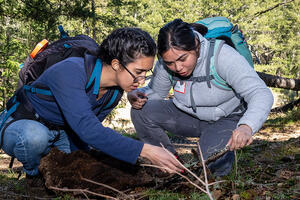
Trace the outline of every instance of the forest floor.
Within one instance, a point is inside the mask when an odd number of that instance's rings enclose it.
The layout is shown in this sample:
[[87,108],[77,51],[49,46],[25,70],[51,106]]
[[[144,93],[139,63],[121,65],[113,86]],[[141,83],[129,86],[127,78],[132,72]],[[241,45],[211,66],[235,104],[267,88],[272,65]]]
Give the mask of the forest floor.
[[[287,115],[283,114],[271,115],[261,130],[255,136],[254,141],[250,146],[236,152],[236,163],[230,175],[222,178],[224,182],[211,186],[210,190],[215,199],[224,199],[228,200],[233,199],[264,199],[268,200],[275,199],[300,199],[300,117],[299,108],[296,112],[292,112]],[[19,175],[16,173],[22,169],[21,164],[15,160],[13,170],[7,170],[10,161],[10,157],[0,151],[0,199],[76,199],[70,193],[63,195],[59,195],[47,190],[33,190],[26,185],[24,172]],[[132,188],[132,190],[126,190],[126,194],[133,194],[140,193],[133,199],[150,199],[154,200],[185,199],[208,199],[208,197],[199,190],[190,185],[186,184],[185,189],[172,187],[168,187],[158,190],[150,187],[136,188]],[[181,156],[186,163],[191,162],[192,157],[191,148],[197,149],[195,137],[186,139],[172,136],[172,140],[177,148]],[[87,195],[78,198],[88,199]],[[122,197],[116,197],[118,200]]]

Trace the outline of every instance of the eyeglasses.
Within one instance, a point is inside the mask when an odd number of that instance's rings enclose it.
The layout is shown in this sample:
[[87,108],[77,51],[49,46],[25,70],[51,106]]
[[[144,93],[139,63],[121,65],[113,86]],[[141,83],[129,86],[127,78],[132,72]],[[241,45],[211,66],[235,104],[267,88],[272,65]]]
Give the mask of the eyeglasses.
[[[135,76],[123,63],[119,61],[120,63],[125,69],[133,78],[133,82],[135,83],[139,82],[143,80],[147,80],[151,79],[152,75],[146,76]],[[152,73],[153,74],[152,70],[150,70]]]

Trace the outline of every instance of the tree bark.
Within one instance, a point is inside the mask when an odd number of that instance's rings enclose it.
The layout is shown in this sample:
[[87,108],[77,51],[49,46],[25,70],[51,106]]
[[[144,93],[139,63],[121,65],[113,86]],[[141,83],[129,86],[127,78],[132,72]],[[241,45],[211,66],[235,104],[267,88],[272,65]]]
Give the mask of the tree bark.
[[260,72],[257,72],[257,73],[260,77],[266,84],[269,87],[281,88],[286,89],[298,91],[300,90],[300,79],[295,79],[285,78],[278,76],[276,76]]

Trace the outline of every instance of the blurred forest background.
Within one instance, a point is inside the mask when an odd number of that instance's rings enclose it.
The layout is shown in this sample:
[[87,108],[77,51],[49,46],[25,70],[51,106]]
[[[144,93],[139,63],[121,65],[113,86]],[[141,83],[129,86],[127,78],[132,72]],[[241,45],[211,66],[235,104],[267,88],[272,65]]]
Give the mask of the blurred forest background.
[[[300,40],[300,1],[292,0],[229,0],[223,1],[213,0],[117,0],[0,0],[0,111],[4,109],[5,104],[15,89],[18,77],[19,66],[38,42],[45,38],[50,41],[58,40],[59,36],[58,25],[62,25],[71,37],[77,34],[86,34],[95,39],[98,43],[114,29],[122,27],[139,27],[149,32],[156,41],[159,29],[166,23],[176,18],[181,18],[187,22],[194,22],[205,17],[220,16],[228,17],[234,24],[238,24],[243,31],[253,54],[253,59],[255,63],[255,70],[288,78],[299,79],[300,75],[300,56],[299,52]],[[288,97],[293,98],[297,92]]]

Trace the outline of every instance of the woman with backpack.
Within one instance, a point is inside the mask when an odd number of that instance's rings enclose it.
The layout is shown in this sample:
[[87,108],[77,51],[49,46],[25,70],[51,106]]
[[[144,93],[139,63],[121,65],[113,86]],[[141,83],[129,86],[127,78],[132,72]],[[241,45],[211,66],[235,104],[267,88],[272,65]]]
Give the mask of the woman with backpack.
[[[139,156],[149,159],[153,164],[169,168],[168,172],[182,170],[177,161],[162,148],[125,137],[111,129],[104,127],[101,123],[118,103],[124,91],[128,92],[136,89],[139,85],[144,83],[146,76],[146,72],[152,69],[156,48],[155,43],[148,33],[137,28],[122,28],[114,31],[101,43],[97,56],[87,54],[83,57],[70,57],[55,64],[42,73],[40,77],[29,86],[34,89],[25,90],[23,86],[17,93],[16,99],[20,102],[17,109],[6,121],[1,131],[2,135],[1,140],[2,148],[8,155],[16,157],[23,165],[28,180],[39,175],[38,168],[41,157],[49,153],[52,146],[67,153],[77,149],[87,149],[91,147],[120,160],[130,163],[135,164]],[[96,66],[100,67],[90,77],[102,74],[99,79],[95,79],[91,86],[100,84],[96,94],[91,90],[86,88],[89,78],[84,65]],[[46,88],[53,94],[54,99],[47,99],[46,95],[38,94],[37,90]],[[0,121],[2,121],[7,112],[3,111]]]
[[[158,37],[158,61],[155,66],[152,79],[147,87],[130,92],[128,98],[132,105],[131,116],[139,138],[144,142],[158,146],[162,145],[176,155],[176,152],[165,131],[184,137],[199,137],[200,146],[205,160],[215,153],[228,148],[231,149],[214,162],[210,163],[208,167],[215,176],[224,176],[230,172],[234,159],[233,150],[239,149],[252,143],[253,139],[253,134],[259,130],[266,119],[273,103],[273,97],[271,92],[249,64],[245,58],[229,45],[224,43],[218,54],[217,58],[208,59],[210,51],[211,42],[203,37],[207,31],[205,27],[198,24],[188,24],[180,19],[176,19],[161,28]],[[208,66],[212,59],[215,59],[214,64],[217,74],[229,85],[230,89],[225,89],[214,83],[215,77]],[[165,100],[173,86],[174,98]]]

